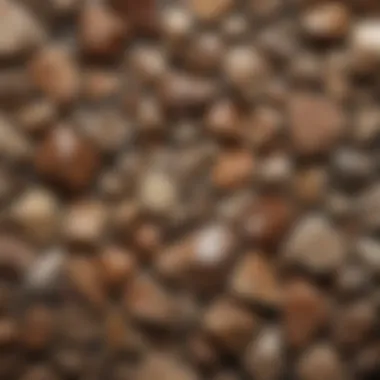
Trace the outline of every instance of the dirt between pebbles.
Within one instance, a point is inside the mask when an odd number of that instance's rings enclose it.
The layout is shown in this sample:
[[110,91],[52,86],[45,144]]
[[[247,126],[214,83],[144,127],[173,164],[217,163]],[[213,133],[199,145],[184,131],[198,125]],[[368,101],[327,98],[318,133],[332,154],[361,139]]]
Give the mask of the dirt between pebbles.
[[0,380],[380,380],[380,17],[379,0],[169,0],[0,0]]

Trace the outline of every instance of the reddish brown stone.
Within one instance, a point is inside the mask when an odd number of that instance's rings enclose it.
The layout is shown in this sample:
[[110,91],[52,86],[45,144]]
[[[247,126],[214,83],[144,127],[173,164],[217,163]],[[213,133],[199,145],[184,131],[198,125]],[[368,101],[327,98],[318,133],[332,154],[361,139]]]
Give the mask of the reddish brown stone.
[[91,144],[87,141],[75,133],[71,128],[64,126],[56,126],[45,138],[40,144],[37,149],[35,159],[35,166],[38,174],[48,181],[58,185],[70,191],[81,191],[89,186],[96,173],[99,163],[99,156]]
[[306,346],[325,323],[326,323],[328,315],[328,304],[325,296],[318,291],[312,284],[303,280],[294,280],[285,286],[283,302],[284,315],[284,319],[286,338],[289,344],[298,348]]

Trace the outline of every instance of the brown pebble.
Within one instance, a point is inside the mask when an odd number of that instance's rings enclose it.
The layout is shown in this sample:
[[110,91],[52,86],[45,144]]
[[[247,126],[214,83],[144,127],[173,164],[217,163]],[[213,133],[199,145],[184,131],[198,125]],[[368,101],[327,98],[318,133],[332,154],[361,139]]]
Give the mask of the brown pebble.
[[58,185],[69,191],[81,191],[88,187],[96,173],[99,163],[99,157],[96,151],[91,144],[73,131],[70,127],[59,125],[47,135],[37,148],[35,159],[35,165],[37,173],[48,181]]
[[290,225],[294,212],[289,201],[282,197],[278,196],[262,196],[253,201],[253,205],[247,211],[246,219],[244,223],[244,227],[249,238],[253,240],[255,243],[267,245],[278,244]]
[[19,341],[20,332],[19,330],[19,326],[17,325],[15,320],[9,319],[2,317],[0,320],[0,347],[6,347],[10,345],[12,345]]
[[117,94],[120,88],[120,84],[118,78],[116,74],[110,71],[100,70],[91,70],[85,74],[83,84],[83,91],[84,95],[88,100],[93,101],[102,101],[108,99]]
[[232,294],[241,299],[250,303],[259,304],[271,307],[278,307],[280,300],[281,290],[275,268],[272,261],[259,252],[250,252],[243,256],[238,262],[232,273],[230,285],[230,290]]
[[179,358],[159,353],[151,353],[139,366],[136,372],[134,379],[139,380],[149,380],[155,377],[167,380],[198,380],[199,378],[195,371]]
[[328,304],[324,295],[315,287],[309,282],[300,279],[291,281],[284,288],[283,308],[284,312],[284,323],[287,342],[292,346],[298,348],[303,348],[309,343],[326,323],[328,316]]
[[327,153],[334,147],[343,132],[344,122],[343,114],[338,106],[322,96],[304,93],[292,95],[289,102],[290,136],[296,151],[302,155],[310,155]]
[[54,315],[50,309],[42,305],[37,305],[29,308],[25,313],[25,314],[22,326],[22,334],[21,338],[23,347],[31,351],[37,351],[46,349],[53,338],[54,319]]
[[128,26],[115,12],[99,4],[89,4],[84,7],[79,24],[80,31],[79,34],[79,39],[83,49],[86,54],[108,58],[122,51],[124,41],[127,31]]
[[335,2],[324,4],[318,4],[314,7],[310,8],[302,17],[302,22],[305,32],[311,37],[320,40],[333,40],[342,38],[346,36],[350,25],[350,14],[348,9],[344,4]]
[[222,349],[228,352],[237,354],[243,351],[248,343],[252,335],[258,327],[258,322],[257,317],[248,310],[236,304],[232,301],[228,299],[216,299],[206,310],[202,320],[202,328]]
[[100,276],[109,288],[118,287],[130,280],[136,269],[136,264],[131,252],[120,247],[116,246],[107,246],[101,251],[99,259],[100,269]]
[[253,178],[255,173],[255,161],[253,156],[249,151],[241,150],[231,150],[227,151],[221,152],[214,165],[211,175],[212,182],[215,187],[222,190],[234,190],[248,185]]
[[79,92],[80,86],[80,78],[76,60],[72,52],[59,45],[55,46],[47,46],[41,50],[33,57],[29,63],[28,68],[31,78],[37,88],[53,101],[59,104],[66,104],[75,100]]
[[321,343],[311,347],[303,353],[297,364],[296,370],[298,378],[301,380],[319,380],[321,377],[326,380],[342,380],[347,379],[342,361],[334,348],[327,343]]
[[213,0],[188,0],[189,6],[190,8],[198,19],[205,22],[213,22],[218,21],[232,9],[235,5],[235,0],[219,0],[221,1]]

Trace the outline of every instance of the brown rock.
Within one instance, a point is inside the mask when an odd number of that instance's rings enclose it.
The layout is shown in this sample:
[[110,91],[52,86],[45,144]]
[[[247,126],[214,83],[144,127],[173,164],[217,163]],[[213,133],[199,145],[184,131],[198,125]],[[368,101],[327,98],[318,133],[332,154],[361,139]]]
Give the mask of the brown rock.
[[53,101],[59,104],[66,104],[74,101],[79,92],[80,82],[79,70],[75,58],[71,52],[60,46],[47,46],[38,52],[30,61],[28,67],[31,78],[37,88]]
[[284,247],[284,260],[301,266],[305,269],[317,274],[330,274],[337,270],[343,262],[346,252],[346,248],[342,237],[339,231],[323,216],[316,214],[312,214],[301,219],[294,229]]
[[379,215],[378,210],[380,210],[380,183],[375,183],[364,190],[361,194],[357,202],[356,206],[358,209],[361,222],[366,229],[371,231],[375,231],[379,230],[380,226],[380,219]]
[[243,130],[242,129],[243,125],[241,116],[239,111],[236,105],[232,102],[226,99],[222,99],[211,107],[206,117],[205,123],[211,133],[215,134],[217,137],[240,138],[242,135]]
[[157,258],[155,264],[156,270],[164,277],[175,282],[188,284],[193,288],[198,288],[204,290],[211,288],[224,281],[228,269],[233,256],[236,241],[231,231],[226,225],[214,223],[204,227],[188,238],[183,240],[163,251]]
[[46,36],[42,27],[32,13],[20,4],[10,0],[3,0],[0,5],[0,17],[2,21],[0,27],[0,58],[3,59],[13,58],[30,52],[41,45],[45,40]]
[[135,230],[134,235],[134,242],[136,247],[140,252],[144,256],[150,258],[155,256],[161,247],[162,243],[162,232],[158,226],[154,224],[148,223],[143,223]]
[[251,239],[259,244],[278,244],[284,234],[290,226],[294,212],[289,202],[282,197],[276,196],[262,196],[255,200],[247,213],[247,216],[244,224],[247,234]]
[[86,54],[109,58],[122,51],[124,46],[123,45],[127,29],[127,24],[120,18],[118,14],[100,4],[87,4],[84,8],[79,22],[80,28],[80,34],[79,38],[83,49]]
[[294,191],[297,198],[301,202],[306,205],[314,205],[319,203],[323,198],[326,192],[327,182],[327,172],[321,167],[311,167],[304,169],[300,170],[296,175],[294,179]]
[[65,239],[70,242],[83,244],[94,245],[103,239],[105,234],[108,222],[108,211],[102,202],[95,200],[85,200],[87,201],[82,201],[69,206],[63,220],[62,233]]
[[19,106],[25,104],[31,96],[33,92],[33,88],[31,78],[25,70],[17,68],[13,68],[2,69],[0,73],[0,104],[2,107],[13,106]]
[[46,100],[37,100],[29,103],[16,112],[16,119],[24,130],[28,133],[34,134],[38,134],[45,131],[55,123],[57,116],[56,109],[54,105],[50,102]]
[[376,240],[369,238],[361,238],[358,242],[356,248],[357,256],[361,262],[366,268],[369,272],[375,274],[376,276],[380,276],[380,244]]
[[287,284],[284,290],[283,306],[284,314],[284,319],[286,338],[290,345],[299,348],[305,347],[314,337],[326,322],[328,314],[328,306],[327,301],[323,295],[311,283],[301,280],[294,280]]
[[375,305],[369,299],[364,299],[345,306],[341,306],[337,309],[332,322],[333,338],[338,345],[344,349],[360,348],[362,343],[369,337],[372,336],[378,317]]
[[235,354],[241,353],[250,340],[252,335],[258,327],[258,320],[250,311],[245,309],[228,299],[218,299],[211,304],[206,310],[202,322],[202,328],[221,348]]
[[100,70],[92,70],[85,74],[83,88],[84,95],[88,100],[93,101],[100,101],[108,99],[117,94],[120,89],[120,84],[117,75],[110,71]]
[[200,333],[196,333],[189,337],[189,341],[187,345],[186,345],[189,352],[190,358],[192,362],[199,366],[203,368],[212,368],[216,366],[218,362],[218,355],[217,351],[212,343],[205,333],[201,332]]
[[180,111],[191,110],[205,107],[213,99],[216,94],[217,88],[214,82],[208,79],[181,74],[174,72],[165,75],[160,83],[160,95],[165,106],[169,109],[175,111]]
[[194,26],[194,20],[190,11],[186,7],[181,7],[171,6],[164,9],[161,18],[161,25],[163,36],[171,45],[176,46],[181,43],[187,40],[191,34],[193,30]]
[[105,294],[102,282],[100,280],[99,268],[95,259],[78,256],[73,256],[68,259],[66,265],[66,272],[69,283],[71,283],[75,291],[83,297],[89,304],[94,306],[97,308],[102,308],[105,303]]
[[99,164],[99,158],[96,151],[90,143],[78,135],[71,129],[65,126],[58,126],[51,131],[40,144],[37,149],[35,159],[36,170],[43,178],[68,190],[73,191],[79,191],[85,189],[91,182],[96,173],[97,168]]
[[272,327],[268,327],[260,332],[256,338],[249,344],[244,356],[244,366],[249,374],[254,378],[258,380],[275,380],[279,378],[283,372],[285,363],[284,360],[284,348],[283,339],[281,333],[277,328]]
[[318,4],[307,11],[302,18],[302,22],[305,32],[311,37],[320,40],[333,40],[342,38],[346,36],[350,25],[350,16],[349,9],[344,4],[336,2],[330,2],[332,3]]
[[137,380],[148,380],[157,377],[157,379],[174,380],[196,380],[199,378],[193,369],[179,359],[168,355],[160,354],[150,354],[141,364],[137,370],[134,378]]
[[222,190],[235,190],[249,184],[255,173],[255,163],[254,158],[249,151],[241,150],[229,150],[221,153],[218,158],[212,170],[211,176],[214,186]]
[[189,0],[189,6],[192,11],[197,18],[202,21],[207,22],[212,22],[221,20],[235,5],[235,0],[223,0],[219,1],[213,0],[208,0],[204,1],[200,0]]
[[299,380],[319,380],[321,377],[326,380],[341,380],[346,379],[345,369],[342,362],[339,357],[337,352],[329,345],[321,342],[320,344],[313,346],[302,355],[297,364],[296,370]]
[[137,320],[150,325],[168,327],[176,326],[181,321],[181,311],[177,302],[169,293],[152,278],[145,274],[141,274],[132,280],[128,286],[125,293],[124,302],[127,311]]
[[50,309],[42,305],[35,305],[26,311],[22,325],[22,331],[21,338],[23,347],[31,351],[37,351],[46,349],[53,338],[54,319],[54,315]]
[[254,253],[247,253],[237,264],[232,274],[230,285],[230,290],[235,296],[251,303],[257,303],[272,307],[274,306],[278,306],[280,299],[280,289],[276,272],[272,262],[261,253],[256,252]]
[[135,260],[130,252],[120,247],[116,246],[106,246],[102,251],[99,258],[100,266],[100,275],[108,287],[117,287],[130,280],[135,271],[136,267]]
[[7,118],[3,115],[0,114],[0,156],[12,162],[20,163],[26,160],[31,156],[32,152],[32,148],[30,142],[12,122]]
[[326,153],[333,148],[343,132],[344,120],[341,110],[333,103],[327,99],[317,95],[305,93],[292,95],[289,103],[290,133],[294,147],[299,154],[304,155],[310,155]]
[[138,34],[149,34],[156,33],[158,25],[158,7],[155,0],[142,0],[138,2],[134,0],[109,0],[110,3],[121,16],[130,23],[134,32]]
[[53,369],[46,365],[42,364],[37,364],[39,365],[34,365],[28,368],[25,373],[21,376],[20,380],[60,380],[60,377]]
[[16,322],[15,320],[10,319],[3,317],[0,320],[0,347],[4,348],[8,346],[13,345],[19,341],[20,334],[19,327]]

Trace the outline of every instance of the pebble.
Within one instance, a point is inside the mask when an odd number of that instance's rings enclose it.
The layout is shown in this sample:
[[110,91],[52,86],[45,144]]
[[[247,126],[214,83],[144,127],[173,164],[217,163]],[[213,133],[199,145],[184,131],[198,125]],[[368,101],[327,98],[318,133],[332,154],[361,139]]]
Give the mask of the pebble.
[[362,53],[366,53],[372,56],[377,59],[380,57],[380,43],[379,39],[380,33],[380,21],[375,18],[373,19],[364,19],[356,23],[354,27],[352,32],[352,36],[351,40],[352,48],[357,50]]
[[124,303],[126,309],[134,319],[143,323],[154,326],[172,328],[183,322],[183,317],[178,303],[172,294],[168,293],[158,282],[144,273],[140,273],[139,275],[132,279],[125,290]]
[[118,94],[121,86],[119,82],[118,76],[112,72],[107,70],[89,70],[85,75],[83,81],[83,95],[87,100],[95,102],[99,102],[107,100]]
[[35,158],[35,167],[38,174],[46,180],[73,192],[77,192],[85,189],[90,185],[96,173],[99,164],[100,157],[90,142],[80,136],[69,127],[64,125],[59,125],[48,134],[37,147]]
[[10,59],[30,53],[44,43],[46,39],[46,34],[39,22],[27,8],[11,0],[2,0],[0,7],[0,17],[2,21],[0,28],[0,59]]
[[358,144],[362,146],[367,146],[376,140],[380,133],[380,113],[377,108],[371,105],[366,105],[356,112],[354,117],[355,121],[352,133],[354,141]]
[[102,241],[106,232],[108,221],[108,211],[105,206],[100,200],[88,200],[79,202],[69,205],[63,217],[62,226],[62,234],[68,242],[90,245],[92,246]]
[[33,101],[27,104],[17,111],[15,118],[20,125],[26,133],[34,135],[40,134],[46,132],[46,130],[56,123],[57,117],[57,110],[53,103],[45,99],[43,100],[39,100]]
[[[79,256],[75,255],[76,256],[69,257],[65,264],[65,273],[69,283],[77,294],[81,296],[84,301],[89,305],[101,310],[105,305],[106,297],[103,285],[101,281],[99,281],[100,277],[99,273],[100,271],[97,261],[92,257]],[[75,318],[79,316],[75,315],[72,317]]]
[[217,137],[224,137],[228,138],[237,139],[241,138],[243,131],[243,121],[240,114],[238,107],[231,101],[227,99],[222,99],[214,104],[210,109],[206,116],[205,123],[209,131]]
[[200,0],[188,0],[189,7],[192,11],[196,17],[198,19],[203,22],[218,22],[235,6],[236,2],[235,0],[223,0],[219,1],[213,0],[208,0],[204,1]]
[[134,258],[131,252],[120,247],[116,246],[106,246],[101,252],[99,256],[100,276],[106,284],[108,288],[120,287],[126,282],[130,280],[135,273],[136,269],[136,263]]
[[24,232],[34,241],[42,244],[50,242],[56,235],[60,216],[59,203],[54,194],[43,188],[33,188],[20,195],[12,206],[10,212],[12,220],[23,229]]
[[21,380],[60,380],[60,377],[53,369],[46,365],[42,364],[37,364],[27,369],[26,373],[25,373],[21,376]]
[[281,290],[275,267],[269,258],[260,252],[251,252],[244,255],[238,262],[231,275],[230,284],[229,289],[234,296],[250,303],[263,305],[269,307],[277,307],[281,300]]
[[275,245],[279,243],[289,227],[291,223],[294,211],[292,209],[290,202],[282,196],[261,196],[254,200],[252,205],[247,209],[246,216],[244,223],[244,228],[248,237],[257,244],[270,245]]
[[22,324],[21,331],[21,339],[23,347],[27,350],[32,352],[44,350],[48,347],[53,338],[54,320],[54,313],[46,307],[41,305],[37,305],[28,309],[25,314]]
[[357,243],[356,248],[357,256],[359,259],[372,274],[373,272],[376,276],[380,276],[380,243],[376,240],[369,238],[363,238],[360,239]]
[[193,30],[194,25],[194,21],[193,16],[189,10],[184,7],[176,7],[164,8],[161,22],[161,26],[165,40],[172,44],[176,46],[180,43],[186,41],[191,34]]
[[4,114],[0,114],[0,156],[11,162],[19,163],[24,161],[31,157],[32,151],[32,147],[30,142],[25,135],[23,135],[21,131],[16,128],[18,127],[11,122]]
[[84,52],[90,56],[103,57],[108,59],[116,54],[122,52],[124,46],[124,42],[128,26],[119,16],[119,15],[106,7],[99,4],[95,3],[86,5],[83,9],[79,23],[79,39]]
[[302,349],[308,345],[326,323],[329,315],[328,303],[326,297],[314,286],[309,281],[301,280],[293,280],[284,287],[283,312],[284,314],[284,326],[287,342],[293,347]]
[[380,183],[374,183],[374,184],[365,189],[359,197],[357,205],[359,214],[364,227],[369,231],[377,231],[380,227],[380,219],[378,211],[380,210]]
[[148,169],[143,175],[139,187],[139,196],[142,207],[148,211],[155,214],[168,215],[176,206],[179,200],[179,190],[174,178],[171,177],[163,171]]
[[364,298],[346,306],[342,305],[336,311],[333,316],[332,323],[332,337],[336,344],[340,346],[343,350],[358,349],[374,332],[377,321],[377,312],[374,304],[369,300]]
[[205,311],[205,313],[202,318],[202,329],[223,349],[229,352],[237,354],[241,353],[249,342],[253,333],[258,329],[258,319],[249,311],[239,306],[229,299],[216,299]]
[[283,254],[286,261],[297,264],[310,271],[317,274],[331,274],[337,270],[342,264],[346,254],[346,249],[343,238],[338,230],[323,216],[315,213],[307,215],[298,222],[285,245]]
[[262,160],[258,167],[258,172],[257,176],[259,181],[265,186],[272,187],[285,187],[289,181],[289,178],[291,178],[293,173],[293,165],[290,159],[286,154],[282,153],[276,153]]
[[77,63],[73,53],[66,48],[59,45],[46,46],[36,53],[29,62],[28,67],[30,77],[35,86],[52,101],[60,105],[65,105],[74,101],[79,94],[80,86],[80,75]]
[[280,330],[275,327],[269,326],[260,331],[258,335],[249,345],[244,355],[244,366],[249,375],[258,380],[275,380],[279,378],[283,372],[285,367],[284,348],[283,338]]
[[338,141],[344,129],[344,119],[341,111],[339,107],[327,99],[319,95],[304,93],[299,94],[294,94],[290,97],[288,110],[289,114],[290,130],[290,137],[296,151],[301,155],[312,155],[328,153],[335,145]]
[[251,152],[244,150],[230,150],[228,151],[221,152],[217,158],[211,173],[211,179],[213,184],[217,189],[224,190],[235,190],[247,186],[253,178],[255,171],[255,161]]
[[198,380],[199,378],[198,374],[190,367],[179,358],[170,355],[166,355],[162,353],[155,354],[151,353],[152,354],[147,355],[146,359],[142,362],[137,370],[134,378],[137,380],[148,380],[154,377],[161,378],[167,380]]
[[346,379],[344,366],[338,354],[333,347],[332,347],[327,343],[318,343],[304,352],[298,362],[296,370],[299,380],[318,380],[321,376],[326,380],[341,380]]
[[318,4],[307,11],[306,12],[301,19],[305,33],[311,37],[320,40],[334,40],[344,38],[348,33],[350,25],[350,13],[348,8],[343,4],[335,2],[324,4]]

